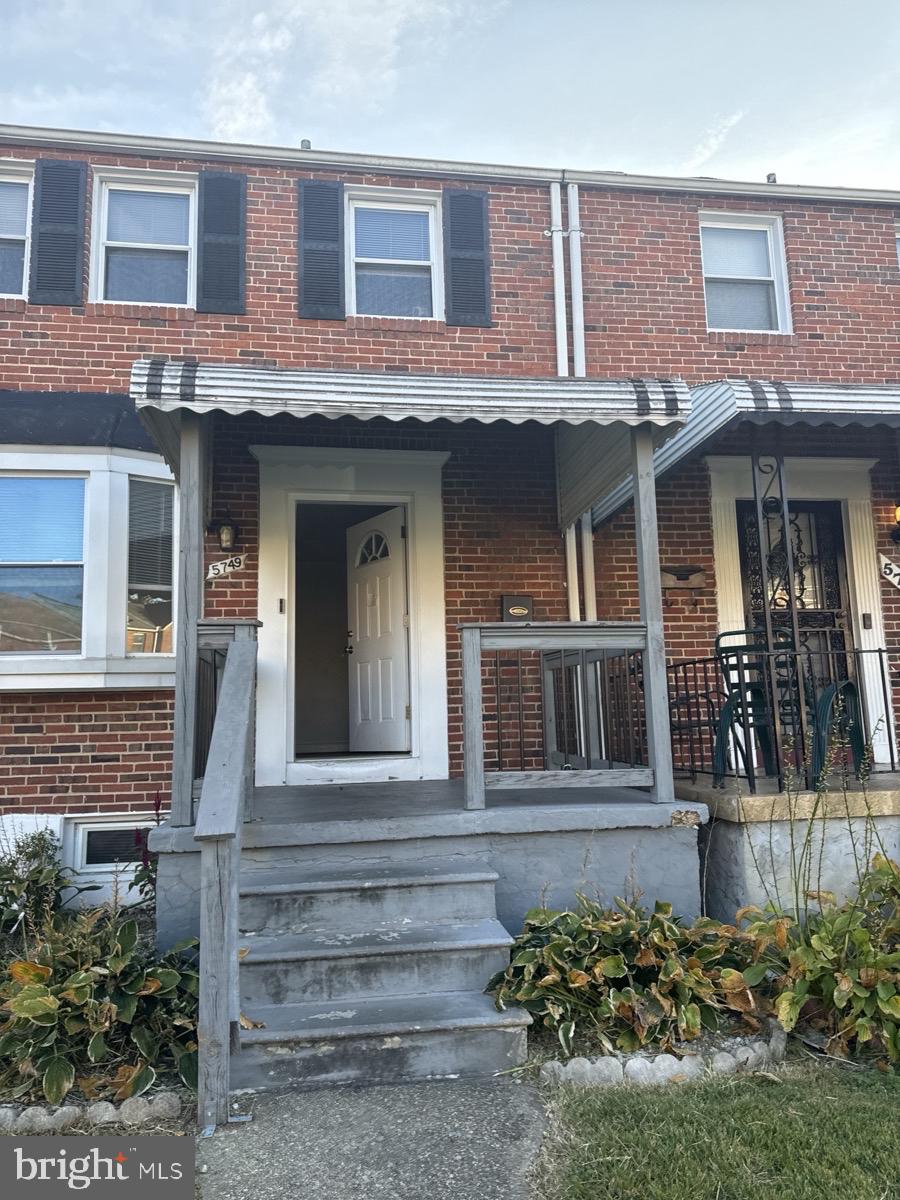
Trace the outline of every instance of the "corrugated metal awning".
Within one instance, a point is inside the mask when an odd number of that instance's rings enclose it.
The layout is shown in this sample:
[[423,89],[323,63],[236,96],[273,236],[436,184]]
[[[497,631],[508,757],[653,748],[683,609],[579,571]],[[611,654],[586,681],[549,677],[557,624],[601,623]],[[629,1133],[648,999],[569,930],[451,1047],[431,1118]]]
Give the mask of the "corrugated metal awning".
[[170,412],[185,408],[197,412],[258,413],[265,416],[278,415],[371,418],[496,422],[585,423],[636,423],[683,424],[689,408],[689,390],[681,380],[520,378],[347,372],[188,363],[153,359],[136,361],[131,372],[131,394],[138,407]]
[[[677,465],[728,427],[738,422],[848,426],[900,425],[900,385],[877,385],[727,379],[691,389],[691,415],[685,426],[656,451],[654,461],[657,478]],[[594,525],[608,518],[632,497],[633,484],[630,475],[605,491],[592,510]]]
[[631,470],[627,427],[650,423],[659,442],[684,426],[690,409],[690,391],[682,380],[452,376],[328,371],[188,363],[159,359],[137,360],[130,375],[132,397],[176,473],[178,456],[177,411],[186,409],[199,413],[218,411],[233,414],[316,416],[343,418],[494,423],[500,420],[516,424],[532,421],[559,427],[558,452],[559,508],[562,527],[572,522]]

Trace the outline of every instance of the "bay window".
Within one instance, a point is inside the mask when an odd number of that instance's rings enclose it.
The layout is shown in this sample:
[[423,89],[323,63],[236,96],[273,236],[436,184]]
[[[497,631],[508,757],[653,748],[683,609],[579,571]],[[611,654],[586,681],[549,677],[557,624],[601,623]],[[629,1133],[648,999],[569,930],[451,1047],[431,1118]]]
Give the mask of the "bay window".
[[0,454],[0,690],[33,687],[169,686],[173,673],[173,601],[175,488],[168,470],[155,454],[90,447],[56,451],[36,447]]

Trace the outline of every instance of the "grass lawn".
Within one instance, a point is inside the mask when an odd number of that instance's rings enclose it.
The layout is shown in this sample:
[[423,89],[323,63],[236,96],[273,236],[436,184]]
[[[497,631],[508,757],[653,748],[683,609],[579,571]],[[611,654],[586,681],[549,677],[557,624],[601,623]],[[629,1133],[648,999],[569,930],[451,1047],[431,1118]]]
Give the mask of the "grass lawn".
[[545,1200],[758,1200],[768,1196],[791,1200],[900,1200],[900,1076],[802,1064],[782,1068],[776,1077],[725,1078],[659,1088],[562,1089],[553,1104],[551,1125],[536,1169],[535,1194]]

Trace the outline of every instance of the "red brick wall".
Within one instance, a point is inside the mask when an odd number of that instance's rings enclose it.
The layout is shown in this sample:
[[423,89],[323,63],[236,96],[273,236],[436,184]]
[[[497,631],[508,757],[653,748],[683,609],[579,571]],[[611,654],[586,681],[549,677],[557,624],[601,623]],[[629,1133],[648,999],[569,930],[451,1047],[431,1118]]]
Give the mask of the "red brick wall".
[[[727,376],[879,382],[900,380],[900,278],[895,241],[895,208],[871,206],[841,206],[826,202],[748,200],[672,193],[657,195],[584,189],[581,198],[588,373],[603,375],[680,375],[693,384]],[[782,214],[794,333],[714,334],[706,329],[698,215],[701,209]]]
[[[383,369],[420,373],[457,372],[550,375],[555,373],[553,309],[549,239],[543,235],[549,224],[549,195],[546,187],[490,185],[489,215],[492,262],[493,328],[456,328],[437,321],[359,317],[341,321],[301,320],[297,315],[297,217],[296,180],[313,172],[247,165],[247,300],[245,317],[198,314],[190,310],[140,305],[86,303],[78,308],[26,305],[24,301],[0,300],[0,388],[126,391],[132,362],[141,356],[160,355],[209,361],[301,367]],[[219,163],[158,161],[111,155],[91,155],[93,165],[192,172]],[[438,189],[444,181],[357,174],[346,178],[356,184]],[[0,147],[0,156],[35,157],[34,151],[24,147]],[[84,295],[88,297],[86,244]],[[80,158],[86,156],[64,153],[55,157]]]
[[[900,380],[900,277],[894,240],[895,208],[774,198],[770,201],[673,193],[651,193],[583,186],[581,192],[588,373],[599,376],[682,375],[692,383],[731,375],[857,381]],[[489,190],[494,328],[451,328],[439,322],[363,317],[339,322],[300,320],[297,315],[296,178],[337,178],[339,173],[229,163],[248,175],[247,315],[220,316],[162,307],[88,303],[73,309],[0,301],[0,388],[125,390],[131,362],[140,356],[165,355],[211,361],[307,367],[519,375],[555,375],[548,185],[476,184]],[[706,329],[698,220],[700,209],[782,214],[794,326],[792,335],[709,333]],[[222,163],[162,160],[120,155],[59,153],[58,157],[89,157],[94,165],[185,172]],[[339,172],[349,182],[383,186],[435,188],[448,181]],[[0,146],[0,156],[31,158],[49,151]]]
[[152,810],[157,790],[168,808],[170,780],[172,694],[153,691],[75,691],[64,693],[21,693],[0,695],[0,813],[63,812],[145,812]]
[[[454,773],[460,769],[461,719],[459,637],[456,626],[461,622],[499,620],[502,593],[533,594],[537,620],[556,620],[567,618],[563,548],[556,521],[554,443],[552,430],[535,424],[523,426],[403,422],[270,419],[216,415],[214,445],[214,512],[225,506],[240,526],[241,548],[249,553],[245,570],[205,586],[206,616],[255,616],[257,610],[258,466],[246,447],[250,444],[293,444],[450,452],[443,474],[445,584],[448,656],[451,762]],[[207,558],[222,558],[214,539],[207,542]]]

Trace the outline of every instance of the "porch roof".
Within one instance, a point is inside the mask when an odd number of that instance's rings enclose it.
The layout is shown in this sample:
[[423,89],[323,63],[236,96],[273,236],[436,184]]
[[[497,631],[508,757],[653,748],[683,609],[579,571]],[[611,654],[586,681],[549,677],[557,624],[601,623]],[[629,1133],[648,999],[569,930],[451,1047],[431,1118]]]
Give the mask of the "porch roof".
[[[612,379],[393,374],[186,363],[159,359],[136,360],[131,371],[131,396],[174,471],[178,470],[178,411],[244,413],[341,418],[435,421],[528,422],[562,426],[557,448],[561,526],[571,523],[631,471],[631,453],[628,427],[651,424],[657,445],[685,425],[690,409],[690,390],[678,379]],[[570,427],[588,425],[587,431]]]
[[[654,453],[655,474],[658,479],[731,425],[747,421],[760,424],[853,425],[887,425],[900,427],[900,385],[852,384],[726,379],[691,389],[691,419]],[[605,492],[591,510],[595,526],[612,515],[632,497],[633,483],[630,474]]]

